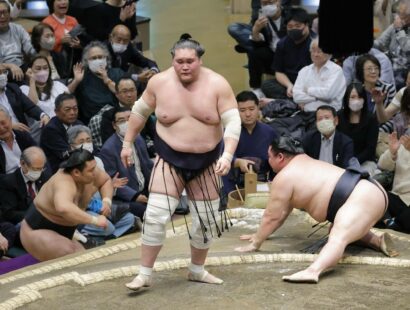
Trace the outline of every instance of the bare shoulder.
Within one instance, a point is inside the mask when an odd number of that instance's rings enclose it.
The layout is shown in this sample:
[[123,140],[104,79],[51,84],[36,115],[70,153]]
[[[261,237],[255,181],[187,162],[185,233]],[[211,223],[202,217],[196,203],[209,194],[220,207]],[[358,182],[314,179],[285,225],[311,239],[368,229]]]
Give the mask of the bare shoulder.
[[213,84],[217,89],[222,89],[226,87],[229,87],[230,89],[230,86],[227,80],[220,74],[208,68],[203,67],[202,69],[204,74],[209,82]]
[[69,194],[75,194],[77,190],[77,188],[74,181],[70,175],[66,174],[61,171],[58,171],[50,180],[52,183],[52,190],[55,192]]

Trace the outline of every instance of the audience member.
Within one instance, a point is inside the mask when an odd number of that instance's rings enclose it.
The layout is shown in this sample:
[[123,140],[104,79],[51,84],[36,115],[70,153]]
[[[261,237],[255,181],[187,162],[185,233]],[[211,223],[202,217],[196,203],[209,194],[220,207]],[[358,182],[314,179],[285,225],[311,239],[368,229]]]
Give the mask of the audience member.
[[61,163],[64,159],[70,149],[70,146],[68,142],[67,129],[71,126],[81,124],[81,122],[77,120],[78,116],[78,106],[74,95],[62,93],[55,100],[55,110],[56,116],[53,117],[47,125],[43,128],[40,139],[40,145],[45,153],[53,173],[57,171]]
[[115,199],[126,202],[130,202],[130,211],[135,215],[142,218],[146,208],[149,181],[153,163],[149,157],[145,143],[139,135],[132,145],[133,153],[133,165],[127,168],[122,164],[120,154],[122,147],[123,141],[127,128],[127,123],[131,113],[130,109],[124,108],[118,108],[113,115],[113,126],[116,132],[105,142],[100,152],[100,156],[107,172],[111,177],[118,173],[120,177],[126,177],[130,181],[123,187],[116,190]]
[[131,75],[133,80],[135,80],[138,84],[138,89],[139,93],[142,93],[149,79],[154,75],[159,72],[159,68],[155,62],[143,56],[143,54],[131,43],[131,34],[129,29],[123,25],[117,25],[112,30],[109,41],[107,45],[112,61],[111,65],[114,68],[121,68],[124,72],[135,73]]
[[[104,119],[104,113],[115,108],[111,105],[107,104],[95,115],[91,118],[89,123],[89,127],[91,131],[92,140],[95,147],[99,150],[102,146],[106,139],[112,135],[115,131],[112,126],[112,122],[110,119],[108,126],[102,126]],[[135,84],[133,80],[129,78],[121,78],[115,86],[116,92],[115,94],[118,100],[118,106],[131,109],[134,103],[137,99],[137,90]]]
[[[128,232],[133,228],[135,221],[134,217],[131,213],[127,211],[130,208],[125,204],[117,204],[112,201],[111,213],[106,212],[107,210],[103,208],[100,192],[96,192],[89,203],[88,207],[85,212],[93,216],[97,216],[101,214],[107,217],[107,226],[104,228],[88,224],[84,225],[80,230],[82,234],[106,238],[117,238]],[[76,149],[83,148],[93,154],[93,148],[90,129],[88,127],[81,125],[77,125],[67,129],[68,141],[72,149]],[[112,182],[114,190],[124,186],[128,182],[128,178],[118,178],[114,175]],[[105,172],[104,164],[100,158],[94,156],[98,168]]]
[[[55,99],[58,95],[69,91],[65,85],[58,81],[53,81],[51,77],[51,68],[47,58],[41,55],[37,55],[30,61],[29,68],[26,73],[28,84],[20,86],[21,91],[25,95],[44,112],[51,118],[55,116]],[[39,143],[42,126],[40,122],[28,117],[28,119],[31,136]]]
[[40,189],[50,176],[46,170],[45,172],[46,162],[46,158],[44,152],[38,147],[33,146],[25,149],[22,153],[20,163],[21,168],[14,171],[14,172],[1,176],[0,181],[0,197],[2,197],[0,204],[1,213],[3,219],[15,225],[19,224],[23,220],[28,209]]
[[410,0],[400,0],[398,6],[398,12],[393,23],[374,41],[374,46],[382,51],[387,53],[392,62],[397,90],[401,88],[405,85],[405,74],[409,67],[410,61]]
[[258,18],[254,22],[250,36],[253,48],[247,51],[248,59],[249,83],[250,86],[259,97],[265,97],[261,90],[262,77],[263,73],[275,74],[272,68],[277,42],[286,35],[285,19],[282,13],[281,4],[280,0],[260,0],[261,8]]
[[26,148],[37,145],[30,135],[26,131],[13,130],[12,125],[12,119],[9,112],[4,107],[0,106],[0,170],[0,174],[8,174],[13,172],[19,168],[21,154]]
[[5,2],[9,5],[11,10],[10,12],[10,16],[12,19],[16,19],[19,15],[21,11],[22,7],[22,4],[27,1],[25,0],[16,0],[12,1],[15,3],[10,2],[9,0],[5,0]]
[[125,6],[123,0],[109,0],[87,10],[87,20],[85,25],[87,29],[87,33],[96,40],[103,41],[108,40],[111,32],[115,26],[120,24],[126,26],[129,30],[131,34],[131,40],[134,40],[137,34],[136,19],[136,1],[131,1],[125,2]]
[[315,112],[319,106],[326,105],[332,106],[337,111],[341,109],[343,96],[345,92],[346,86],[342,68],[333,62],[331,60],[331,55],[323,52],[319,45],[319,39],[315,39],[311,41],[310,51],[311,59],[313,63],[301,69],[298,75],[293,88],[293,98],[295,103],[297,103],[300,109],[305,112]]
[[[410,232],[410,156],[410,127],[407,127],[405,132],[399,139],[396,131],[389,135],[389,149],[383,153],[378,162],[380,168],[390,171],[394,171],[394,175],[392,191],[388,193],[389,202],[387,211],[383,218],[387,228],[404,231],[408,233]],[[408,121],[407,126],[410,126],[410,109],[408,106],[405,113]],[[408,87],[405,93],[408,97],[407,102],[410,98],[410,91]]]
[[294,8],[289,11],[286,22],[287,35],[278,42],[275,54],[273,68],[275,72],[275,80],[268,80],[262,83],[262,92],[269,98],[289,98],[293,97],[293,87],[299,71],[304,67],[311,64],[311,60],[309,51],[311,40],[309,25],[310,18],[307,12],[301,8]]
[[375,115],[369,111],[366,102],[367,97],[366,92],[362,84],[358,83],[350,83],[347,88],[343,100],[343,109],[338,114],[338,124],[337,129],[341,132],[350,137],[353,141],[354,155],[358,160],[362,168],[367,171],[372,175],[376,172],[377,166],[375,161],[376,157],[376,148],[378,136],[378,124]]
[[278,137],[273,128],[259,121],[260,114],[259,105],[259,101],[257,97],[253,92],[248,91],[244,91],[239,93],[236,97],[242,125],[242,129],[237,148],[232,161],[234,169],[229,172],[228,175],[222,177],[224,188],[226,194],[235,189],[235,184],[243,188],[243,173],[250,172],[250,164],[253,168],[253,171],[258,174],[258,180],[265,182],[272,179],[273,173],[268,162],[268,148],[272,140]]
[[24,69],[24,57],[34,55],[35,51],[31,44],[29,35],[25,29],[21,25],[10,22],[10,15],[11,9],[8,3],[4,0],[0,0],[0,46],[1,44],[0,53],[0,64],[2,64],[11,72],[11,78],[15,81],[23,81],[24,75],[22,68]]
[[380,31],[384,31],[387,28],[392,24],[394,18],[393,13],[396,9],[398,0],[375,0],[374,3],[374,16],[375,18],[378,22],[378,24]]
[[4,65],[0,64],[0,106],[7,110],[11,117],[13,129],[30,132],[27,121],[26,116],[39,121],[41,126],[46,125],[50,119],[49,116],[33,103],[27,96],[23,94],[19,87],[13,83],[8,83],[7,70]]
[[336,111],[333,107],[326,105],[318,107],[316,114],[316,122],[317,130],[307,133],[303,141],[303,147],[306,154],[315,159],[321,160],[342,168],[347,168],[349,160],[353,157],[354,152],[353,145],[353,141],[347,136],[336,129],[338,123],[338,119]]
[[104,207],[109,212],[113,190],[110,178],[107,174],[97,168],[93,155],[86,150],[80,149],[72,152],[59,171],[49,179],[43,186],[34,200],[21,224],[20,238],[25,250],[38,260],[43,261],[56,258],[83,250],[85,248],[77,241],[72,239],[78,224],[92,224],[99,227],[107,227],[106,217],[102,215],[92,216],[84,211],[88,205],[91,196],[97,191],[102,194]]
[[68,8],[69,4],[69,0],[46,0],[49,10],[50,15],[45,18],[42,22],[47,24],[51,26],[54,30],[55,42],[53,50],[60,53],[65,45],[71,48],[81,49],[81,44],[80,40],[76,34],[70,33],[75,27],[79,27],[78,21],[74,17],[67,15]]
[[124,76],[124,72],[120,68],[111,68],[111,59],[107,47],[102,43],[94,40],[83,49],[82,64],[85,70],[83,78],[76,90],[76,96],[78,100],[80,109],[80,120],[87,124],[92,116],[98,113],[105,105],[117,106],[117,100],[115,96],[115,86],[119,79]]
[[[381,69],[380,74],[380,80],[388,84],[395,84],[393,69],[392,64],[389,58],[382,52],[375,48],[371,48],[368,53],[368,54],[372,55],[377,58],[380,64]],[[343,71],[345,78],[347,84],[354,82],[356,78],[356,60],[362,55],[353,55],[346,58],[343,62]]]

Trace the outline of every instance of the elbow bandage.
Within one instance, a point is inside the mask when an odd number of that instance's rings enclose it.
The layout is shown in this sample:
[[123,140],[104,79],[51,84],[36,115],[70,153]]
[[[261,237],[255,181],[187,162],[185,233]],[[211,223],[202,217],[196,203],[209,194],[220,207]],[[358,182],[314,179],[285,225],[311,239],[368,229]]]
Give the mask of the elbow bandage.
[[134,104],[132,109],[132,113],[136,115],[145,120],[149,117],[154,110],[155,109],[151,107],[141,98],[137,100]]
[[228,137],[232,138],[236,140],[239,140],[241,131],[241,121],[238,109],[234,108],[228,110],[221,114],[221,118],[223,125],[225,129],[224,136],[224,138]]

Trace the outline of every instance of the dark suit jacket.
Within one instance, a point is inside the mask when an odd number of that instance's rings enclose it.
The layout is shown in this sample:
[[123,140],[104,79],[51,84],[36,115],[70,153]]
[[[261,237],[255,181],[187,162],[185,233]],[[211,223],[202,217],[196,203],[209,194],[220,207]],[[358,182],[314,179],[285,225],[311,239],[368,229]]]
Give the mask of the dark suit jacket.
[[[42,130],[40,141],[40,146],[45,153],[51,169],[54,174],[58,169],[61,162],[64,161],[64,156],[69,149],[70,151],[70,146],[68,142],[67,132],[62,122],[55,115],[49,122]],[[71,125],[78,125],[83,123],[77,120]]]
[[[0,219],[16,224],[23,220],[26,212],[30,205],[32,200],[27,191],[27,186],[22,175],[21,169],[16,169],[13,173],[7,174],[0,177]],[[46,182],[50,175],[45,171],[35,183],[37,193],[45,182]]]
[[[21,150],[22,151],[29,147],[38,145],[36,143],[30,135],[26,132],[15,130],[13,130],[17,143]],[[5,174],[6,172],[6,159],[5,154],[2,147],[0,147],[0,174]]]
[[27,120],[26,122],[25,114],[34,119],[39,120],[40,116],[43,111],[36,105],[25,95],[21,91],[17,85],[13,83],[8,83],[6,89],[6,95],[9,103],[18,121],[22,123],[27,125]]
[[141,166],[141,169],[145,179],[144,191],[139,191],[137,176],[133,165],[127,168],[122,164],[120,156],[122,146],[122,142],[117,134],[115,133],[105,142],[100,152],[99,156],[103,162],[106,172],[112,177],[119,171],[119,177],[127,177],[129,181],[127,185],[122,188],[117,189],[115,198],[125,201],[134,201],[141,194],[147,194],[148,185],[153,165],[152,161],[149,157],[146,145],[141,136],[138,136],[134,143],[135,148],[137,151]]
[[[353,145],[353,141],[349,137],[342,133],[336,130],[333,146],[333,161],[334,165],[345,169],[348,165],[348,161],[354,156]],[[316,130],[311,132],[307,133],[303,141],[303,145],[305,153],[311,157],[315,159],[319,159],[321,143],[321,135],[319,131]]]

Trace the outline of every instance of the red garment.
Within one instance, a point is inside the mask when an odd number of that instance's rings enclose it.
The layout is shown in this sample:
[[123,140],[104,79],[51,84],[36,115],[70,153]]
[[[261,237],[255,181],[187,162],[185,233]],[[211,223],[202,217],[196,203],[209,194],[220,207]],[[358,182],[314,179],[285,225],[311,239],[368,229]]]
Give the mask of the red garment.
[[66,15],[65,18],[65,22],[66,23],[62,24],[53,16],[55,15],[50,15],[45,18],[42,22],[47,24],[51,26],[53,28],[55,37],[55,45],[53,49],[56,52],[60,52],[62,48],[62,44],[61,41],[65,34],[69,32],[71,30],[77,25],[78,25],[78,21],[74,17]]

